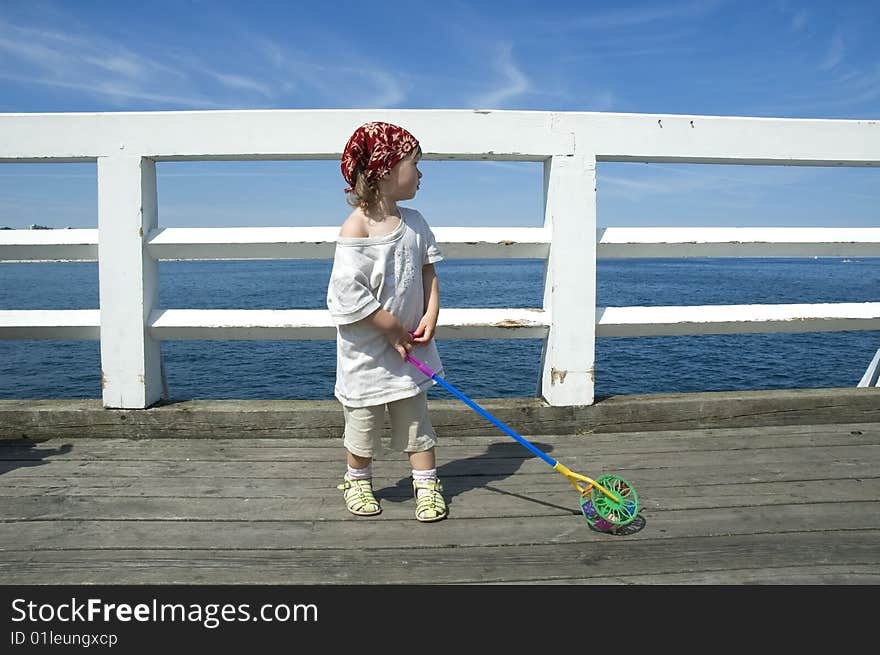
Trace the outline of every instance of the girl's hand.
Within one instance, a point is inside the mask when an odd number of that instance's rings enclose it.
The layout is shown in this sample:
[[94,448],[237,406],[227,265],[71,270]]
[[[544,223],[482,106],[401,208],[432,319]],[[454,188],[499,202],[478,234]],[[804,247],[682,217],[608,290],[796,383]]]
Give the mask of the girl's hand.
[[424,316],[421,320],[418,327],[412,333],[413,341],[417,344],[426,344],[433,338],[436,327],[436,319],[432,319],[428,316]]
[[395,350],[405,359],[407,355],[414,348],[413,337],[393,315],[384,309],[380,308],[368,317],[363,320],[381,331]]
[[413,350],[414,344],[414,337],[402,327],[398,322],[396,328],[386,331],[386,336],[389,342],[401,356],[405,361],[407,355]]

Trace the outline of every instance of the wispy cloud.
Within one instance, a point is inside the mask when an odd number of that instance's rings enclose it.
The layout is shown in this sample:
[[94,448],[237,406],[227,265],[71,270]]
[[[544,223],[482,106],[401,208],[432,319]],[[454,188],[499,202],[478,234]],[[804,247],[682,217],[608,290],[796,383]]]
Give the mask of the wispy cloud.
[[365,61],[362,66],[327,65],[326,60],[312,58],[265,36],[252,34],[248,37],[256,52],[260,53],[274,75],[281,81],[278,86],[286,92],[298,92],[300,96],[314,97],[319,105],[379,108],[397,107],[406,100],[405,86],[400,75],[377,64],[371,63],[368,57],[356,52],[351,52],[340,58],[346,61]]
[[523,162],[489,161],[482,161],[481,164],[488,167],[517,172],[522,173],[526,173],[530,175],[534,174],[540,164],[541,163]]
[[586,111],[595,111],[599,112],[612,110],[619,106],[619,100],[614,92],[605,90],[606,91],[597,91],[589,95],[587,100],[584,105]]
[[791,27],[792,31],[796,32],[800,32],[808,25],[809,21],[809,14],[804,11],[797,11],[791,18]]
[[[562,31],[585,30],[603,31],[620,28],[630,28],[677,20],[699,18],[715,12],[724,4],[724,0],[694,0],[689,2],[667,3],[658,3],[643,7],[628,8],[607,12],[599,12],[591,10],[588,14],[571,19],[551,21],[554,28]],[[542,26],[547,27],[549,23],[544,22]]]
[[[161,104],[202,108],[219,106],[218,102],[199,94],[190,94],[193,85],[190,73],[132,51],[110,39],[91,33],[66,33],[17,25],[0,20],[0,51],[6,51],[5,65],[0,64],[0,78],[23,84],[33,84],[65,90],[75,90],[118,106],[127,105],[132,99]],[[174,93],[185,89],[190,92],[185,94]]]
[[796,94],[786,98],[784,105],[768,107],[767,112],[778,114],[787,114],[798,113],[803,115],[820,112],[830,119],[835,113],[842,117],[856,109],[869,107],[880,98],[880,64],[875,64],[873,68],[866,70],[860,68],[843,71],[837,68],[833,72],[834,77],[826,82],[821,89],[808,93]]
[[495,67],[502,76],[502,80],[491,90],[475,98],[471,102],[472,106],[479,108],[501,108],[510,100],[519,96],[529,91],[531,87],[529,79],[518,67],[513,57],[513,45],[508,43],[499,46],[496,52],[495,61]]
[[224,86],[233,90],[238,90],[253,91],[269,98],[273,98],[277,96],[277,91],[270,85],[255,79],[241,75],[229,73],[225,73],[203,68],[201,69],[204,73]]
[[264,171],[251,173],[243,172],[229,172],[201,171],[199,172],[161,173],[161,178],[240,178],[253,177],[261,179],[274,178],[290,179],[295,177],[310,178],[318,177],[318,174],[303,174],[284,172],[273,173]]
[[[53,179],[89,179],[96,180],[96,170],[89,173],[72,173],[62,172],[63,173],[52,172],[53,165],[37,164],[41,170],[35,170],[31,168],[27,170],[15,170],[25,166],[33,166],[30,164],[14,164],[12,169],[0,169],[0,178],[7,178],[20,179],[24,178]],[[1,198],[3,193],[0,193]]]
[[23,83],[40,85],[60,89],[66,89],[79,91],[92,96],[99,97],[117,106],[126,106],[133,100],[142,100],[162,105],[180,106],[207,109],[221,108],[226,105],[195,96],[179,96],[150,91],[124,81],[109,81],[79,82],[30,76],[19,76],[0,73],[0,79]]
[[183,72],[156,60],[135,52],[106,37],[91,33],[60,32],[52,30],[11,24],[0,20],[0,46],[20,62],[47,69],[62,66],[64,70],[92,68],[120,75],[133,80],[146,80],[157,73],[170,73],[180,79],[184,79],[188,76]]
[[[698,192],[711,194],[734,195],[744,199],[748,196],[754,196],[768,189],[779,189],[789,186],[798,186],[815,174],[807,169],[778,168],[763,166],[740,167],[716,165],[615,164],[612,169],[620,174],[602,172],[609,164],[601,164],[599,171],[599,185],[606,188],[613,195],[638,198],[650,195],[681,195]],[[624,170],[632,168],[632,174],[626,174]]]
[[[206,63],[201,57],[175,48],[155,48],[164,54],[163,59],[144,55],[110,38],[86,31],[61,32],[0,21],[0,58],[0,78],[23,85],[33,85],[77,92],[117,107],[131,108],[132,103],[148,103],[148,108],[205,108],[281,106],[314,97],[316,106],[367,106],[381,108],[399,105],[406,97],[403,85],[396,74],[377,66],[334,66],[308,55],[298,56],[269,38],[256,37],[259,48],[247,49],[249,60],[242,60],[240,70]],[[346,61],[362,61],[366,59],[353,53]],[[232,39],[248,39],[247,35],[237,33]],[[249,71],[259,70],[258,77]]]
[[403,87],[395,74],[381,69],[338,69],[338,70],[359,76],[363,75],[374,84],[373,89],[361,96],[361,102],[354,105],[375,108],[384,108],[398,106],[405,100],[406,96]]
[[832,36],[826,55],[820,66],[820,70],[827,71],[834,69],[841,63],[844,58],[846,51],[846,47],[843,36],[840,31],[836,31]]
[[824,118],[849,118],[856,112],[874,115],[874,104],[880,97],[880,66],[875,55],[875,39],[865,37],[864,31],[877,20],[868,10],[857,22],[850,20],[836,12],[819,17],[817,7],[807,11],[795,3],[778,0],[777,7],[790,22],[791,31],[797,36],[789,46],[800,52],[803,65],[796,70],[777,67],[778,82],[764,94],[768,101],[760,111],[773,115],[791,116],[820,114]]
[[[170,48],[162,60],[135,51],[107,37],[84,31],[61,32],[0,21],[0,52],[7,55],[0,60],[0,78],[23,85],[33,85],[80,93],[117,107],[130,108],[132,104],[147,103],[149,108],[205,108],[278,106],[312,99],[312,106],[346,106],[380,108],[399,106],[406,99],[405,86],[396,73],[371,64],[366,57],[354,52],[344,60],[367,62],[357,66],[337,66],[310,55],[299,55],[269,38],[237,34],[235,38],[257,42],[251,59],[242,70],[226,69],[206,63],[198,56]],[[260,71],[259,77],[249,72],[255,68]]]
[[661,46],[642,46],[633,43],[625,44],[618,42],[612,47],[604,48],[600,46],[593,48],[587,53],[582,53],[560,57],[559,61],[563,63],[572,63],[588,61],[605,61],[629,58],[633,59],[666,57],[692,54],[695,50],[694,46],[683,42],[677,45]]
[[623,195],[629,197],[641,197],[651,194],[676,195],[708,188],[722,186],[721,181],[696,180],[678,177],[674,175],[656,175],[649,179],[638,179],[630,176],[601,174],[597,180],[601,192],[607,188],[613,195]]

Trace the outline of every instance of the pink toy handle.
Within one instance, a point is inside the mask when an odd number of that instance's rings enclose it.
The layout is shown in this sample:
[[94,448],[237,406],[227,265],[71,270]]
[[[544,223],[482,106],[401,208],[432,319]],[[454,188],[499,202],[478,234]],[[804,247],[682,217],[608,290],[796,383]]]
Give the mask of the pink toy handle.
[[432,369],[425,364],[414,357],[410,354],[407,353],[406,360],[415,366],[424,374],[429,378],[433,378],[436,374]]
[[[424,374],[429,378],[434,378],[436,374],[432,369],[422,362],[410,354],[407,354],[405,359],[407,361],[415,366]],[[410,336],[414,335],[414,331],[409,331]]]

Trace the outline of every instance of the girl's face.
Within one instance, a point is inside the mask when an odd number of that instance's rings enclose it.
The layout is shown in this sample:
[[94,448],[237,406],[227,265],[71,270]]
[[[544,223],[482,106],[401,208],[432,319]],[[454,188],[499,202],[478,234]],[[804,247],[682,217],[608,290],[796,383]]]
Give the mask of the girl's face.
[[395,201],[412,199],[416,195],[422,175],[418,168],[418,158],[412,157],[406,157],[394,166],[388,176],[380,180],[380,192]]

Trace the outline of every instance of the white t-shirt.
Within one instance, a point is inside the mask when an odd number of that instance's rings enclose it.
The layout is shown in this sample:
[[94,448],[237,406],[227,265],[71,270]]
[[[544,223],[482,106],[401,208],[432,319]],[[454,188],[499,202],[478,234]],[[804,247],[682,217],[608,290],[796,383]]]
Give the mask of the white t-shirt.
[[[337,239],[333,266],[328,287],[327,305],[337,329],[337,370],[335,397],[347,407],[375,406],[414,396],[433,385],[434,381],[400,356],[380,330],[360,321],[381,308],[393,314],[409,332],[415,330],[424,314],[423,266],[443,260],[433,233],[422,215],[414,209],[400,207],[401,221],[397,228],[389,234],[376,237]],[[442,367],[434,338],[428,344],[416,346],[411,354],[442,376]]]

